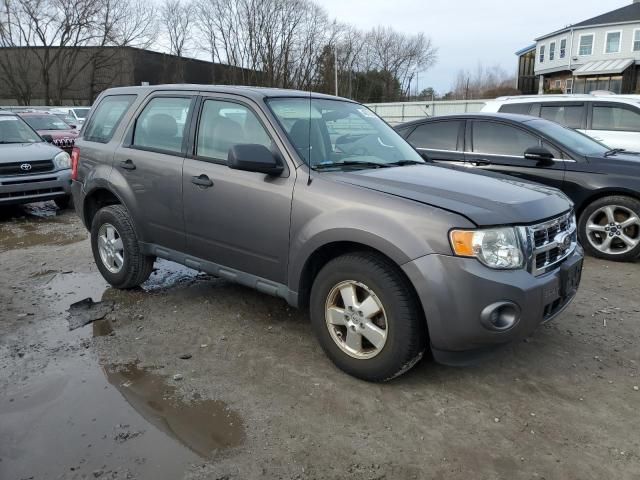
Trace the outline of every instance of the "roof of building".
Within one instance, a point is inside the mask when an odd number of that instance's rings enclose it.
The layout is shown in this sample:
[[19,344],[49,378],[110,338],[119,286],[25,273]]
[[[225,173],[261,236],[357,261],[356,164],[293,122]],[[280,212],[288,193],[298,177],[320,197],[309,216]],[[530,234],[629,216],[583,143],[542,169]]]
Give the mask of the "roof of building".
[[532,44],[525,48],[523,48],[515,52],[515,55],[520,56],[528,52],[533,51],[536,49],[536,44]]
[[635,2],[625,6],[602,14],[575,24],[569,25],[566,27],[539,37],[535,40],[540,40],[553,35],[573,29],[595,26],[634,22],[636,21],[640,21],[640,2]]

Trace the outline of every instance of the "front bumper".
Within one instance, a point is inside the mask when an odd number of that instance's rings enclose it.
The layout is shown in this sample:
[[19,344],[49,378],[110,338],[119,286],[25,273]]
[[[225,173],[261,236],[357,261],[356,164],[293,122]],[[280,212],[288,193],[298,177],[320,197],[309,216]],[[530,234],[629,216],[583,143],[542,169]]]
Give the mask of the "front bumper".
[[[404,265],[403,269],[412,282],[419,296],[427,321],[432,349],[436,360],[449,364],[467,363],[476,353],[480,356],[495,346],[527,337],[541,324],[552,319],[568,306],[575,295],[575,291],[561,292],[561,267],[537,277],[524,270],[495,270],[487,268],[475,259],[433,254],[425,256]],[[510,328],[498,331],[487,327],[481,320],[481,313],[488,306],[498,302],[512,302],[520,308],[519,320]],[[577,245],[575,250],[562,264],[565,268],[574,265],[579,269],[584,255],[581,246]]]
[[71,170],[68,169],[30,175],[21,175],[0,177],[0,206],[5,205],[29,203],[50,200],[61,197],[67,196],[71,194]]

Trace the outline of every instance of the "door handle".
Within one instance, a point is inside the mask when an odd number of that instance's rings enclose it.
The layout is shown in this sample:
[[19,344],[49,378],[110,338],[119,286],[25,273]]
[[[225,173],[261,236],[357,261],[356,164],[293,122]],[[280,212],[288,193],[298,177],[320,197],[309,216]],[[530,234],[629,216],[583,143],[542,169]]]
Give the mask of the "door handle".
[[129,170],[134,170],[137,168],[131,159],[127,159],[126,161],[122,161],[120,162],[120,166],[122,169]]
[[191,181],[192,183],[201,187],[206,187],[204,188],[212,187],[214,184],[207,175],[203,174],[202,174],[198,176],[193,176]]

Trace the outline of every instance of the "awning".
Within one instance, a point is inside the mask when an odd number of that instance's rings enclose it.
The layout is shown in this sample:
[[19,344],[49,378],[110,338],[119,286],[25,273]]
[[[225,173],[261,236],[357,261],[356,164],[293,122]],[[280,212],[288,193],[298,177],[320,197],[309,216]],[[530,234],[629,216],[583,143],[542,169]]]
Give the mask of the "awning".
[[600,75],[609,74],[617,74],[621,73],[636,61],[633,59],[619,59],[615,60],[607,60],[588,62],[577,69],[573,72],[574,76]]

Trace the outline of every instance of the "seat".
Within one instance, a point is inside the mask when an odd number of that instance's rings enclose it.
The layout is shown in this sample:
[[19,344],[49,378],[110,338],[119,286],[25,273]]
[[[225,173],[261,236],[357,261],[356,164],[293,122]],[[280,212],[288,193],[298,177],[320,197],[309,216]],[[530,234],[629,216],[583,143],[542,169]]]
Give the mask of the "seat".
[[165,150],[176,151],[180,151],[182,147],[182,136],[178,136],[178,126],[174,117],[168,114],[163,113],[159,113],[150,116],[147,120],[143,135],[140,137],[141,145]]
[[[307,119],[300,119],[294,123],[289,133],[292,142],[300,154],[303,156],[307,163],[314,165],[330,159],[330,152],[332,151],[329,134],[325,124],[321,120],[315,119],[311,121]],[[309,158],[309,152],[311,149],[311,158]]]

